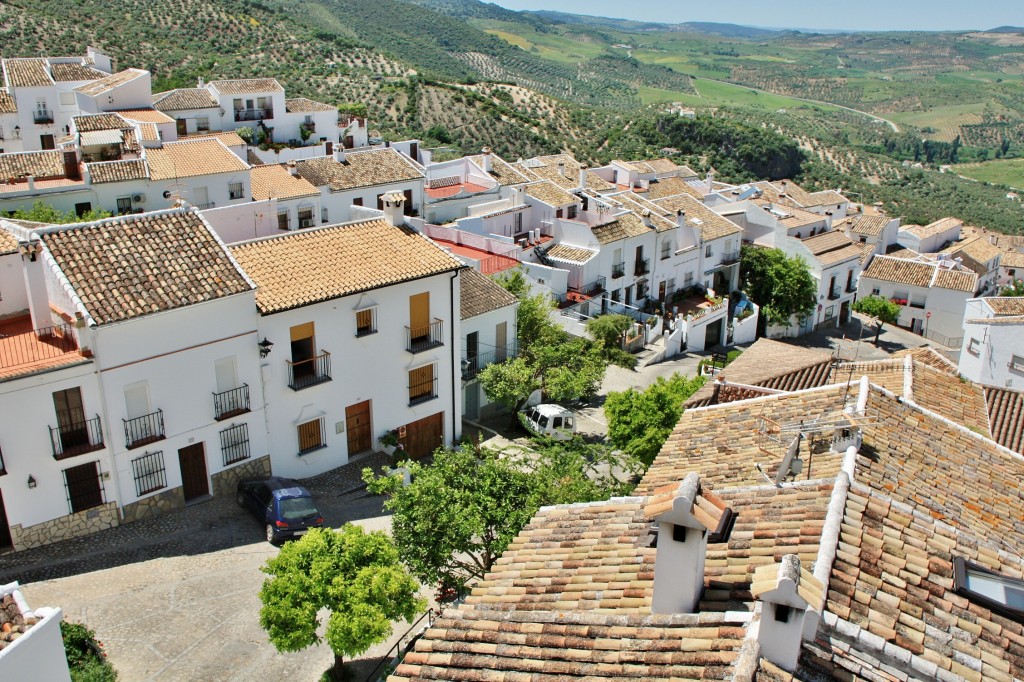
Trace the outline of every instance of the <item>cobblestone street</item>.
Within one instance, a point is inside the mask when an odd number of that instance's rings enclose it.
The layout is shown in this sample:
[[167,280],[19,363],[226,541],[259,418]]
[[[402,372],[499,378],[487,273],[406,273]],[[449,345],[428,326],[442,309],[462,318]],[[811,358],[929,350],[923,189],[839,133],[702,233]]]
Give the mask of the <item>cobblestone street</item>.
[[[334,659],[326,645],[289,655],[276,652],[258,623],[259,589],[264,577],[258,568],[279,550],[264,541],[261,525],[229,497],[219,497],[150,519],[59,544],[0,556],[0,582],[20,581],[31,606],[61,606],[67,620],[85,622],[106,646],[110,659],[124,680],[318,680]],[[382,498],[367,495],[361,487],[361,470],[368,466],[380,471],[389,459],[377,452],[302,483],[311,490],[329,526],[338,527],[351,520],[369,530],[390,529],[390,518],[382,512]],[[352,666],[364,676],[391,644],[385,643],[370,650]],[[410,626],[400,622],[394,640]]]

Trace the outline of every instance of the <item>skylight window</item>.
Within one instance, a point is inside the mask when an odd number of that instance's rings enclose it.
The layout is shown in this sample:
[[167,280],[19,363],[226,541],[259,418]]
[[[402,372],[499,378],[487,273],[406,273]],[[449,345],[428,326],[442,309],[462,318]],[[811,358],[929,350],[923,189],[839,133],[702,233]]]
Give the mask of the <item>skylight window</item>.
[[954,557],[954,586],[958,594],[1018,621],[1024,621],[1024,579],[1009,577],[968,561],[961,557]]

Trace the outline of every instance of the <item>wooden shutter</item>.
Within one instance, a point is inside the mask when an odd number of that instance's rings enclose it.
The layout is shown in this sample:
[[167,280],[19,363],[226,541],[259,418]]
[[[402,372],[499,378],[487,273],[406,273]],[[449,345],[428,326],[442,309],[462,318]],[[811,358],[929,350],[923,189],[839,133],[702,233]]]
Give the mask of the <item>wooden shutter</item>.
[[322,445],[320,420],[318,419],[298,425],[299,449],[301,453],[318,447]]
[[430,321],[430,295],[428,291],[423,293],[410,296],[409,302],[410,310],[410,327],[412,328],[414,337],[427,334]]
[[410,401],[426,396],[431,395],[433,388],[433,364],[411,370],[409,371],[409,391]]

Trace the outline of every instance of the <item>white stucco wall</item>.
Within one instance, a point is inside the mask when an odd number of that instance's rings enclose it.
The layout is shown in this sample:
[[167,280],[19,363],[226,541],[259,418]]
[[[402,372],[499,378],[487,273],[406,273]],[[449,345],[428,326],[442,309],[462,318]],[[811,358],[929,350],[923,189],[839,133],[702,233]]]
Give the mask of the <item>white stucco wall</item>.
[[26,310],[28,306],[28,298],[22,264],[22,256],[17,253],[0,255],[0,317]]
[[376,209],[378,205],[377,200],[378,196],[397,192],[402,195],[406,190],[411,190],[413,198],[412,210],[417,212],[421,210],[423,199],[423,179],[416,179],[411,181],[366,187],[334,192],[327,186],[321,187],[321,207],[328,209],[328,223],[336,223],[347,222],[354,219],[351,208],[356,199],[361,199],[364,208]]
[[64,614],[60,608],[39,607],[26,613],[26,606],[17,583],[13,583],[0,587],[0,596],[11,592],[15,592],[15,599],[21,601],[21,608],[23,615],[34,615],[39,621],[20,637],[0,652],[0,679],[9,680],[37,680],[48,682],[63,682],[71,679],[59,625]]

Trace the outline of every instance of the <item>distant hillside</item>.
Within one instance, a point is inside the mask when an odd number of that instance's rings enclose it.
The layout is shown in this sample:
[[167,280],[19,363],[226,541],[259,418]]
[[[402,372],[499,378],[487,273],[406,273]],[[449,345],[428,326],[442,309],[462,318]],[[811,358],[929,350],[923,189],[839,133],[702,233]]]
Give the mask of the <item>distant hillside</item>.
[[985,32],[990,33],[1015,33],[1024,34],[1024,27],[1005,26],[1001,26],[987,31]]
[[769,29],[725,23],[701,22],[689,22],[676,26],[682,30],[713,35],[719,35],[727,37],[758,39],[778,36],[782,31],[774,29]]

